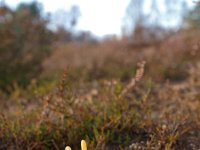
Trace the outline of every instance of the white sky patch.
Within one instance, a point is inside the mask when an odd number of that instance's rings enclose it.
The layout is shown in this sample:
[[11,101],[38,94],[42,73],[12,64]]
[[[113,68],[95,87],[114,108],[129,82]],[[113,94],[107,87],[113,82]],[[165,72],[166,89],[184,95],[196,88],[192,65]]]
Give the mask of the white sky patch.
[[125,12],[125,10],[128,4],[128,0],[126,0],[127,2],[119,0],[110,0],[111,1],[105,0],[98,1],[90,0],[85,0],[84,3],[80,1],[81,7],[82,17],[78,25],[79,28],[83,28],[84,29],[89,30],[94,33],[100,36],[107,34],[120,34],[121,30],[122,20],[124,16]]
[[[79,21],[78,22],[76,29],[79,30],[87,30],[95,34],[96,35],[101,36],[109,34],[115,34],[119,35],[121,34],[121,30],[123,23],[123,18],[125,15],[126,9],[130,1],[131,0],[37,0],[37,1],[42,3],[44,8],[44,11],[53,13],[60,9],[61,10],[69,10],[72,5],[77,5],[80,7],[81,17]],[[8,4],[14,8],[21,2],[30,2],[34,0],[5,0],[7,5]],[[159,1],[159,9],[161,9],[162,10],[160,16],[161,14],[166,12],[165,11],[163,0],[157,0],[158,3]],[[151,6],[150,8],[151,2],[147,0],[145,6],[146,12],[150,11],[151,13]],[[186,1],[191,5],[194,5],[194,2],[191,0]],[[176,20],[178,22],[180,22],[176,19],[172,21],[172,24],[176,24]],[[166,22],[161,22],[164,23],[169,23],[167,19],[166,18]]]
[[[125,11],[128,4],[130,0],[78,0],[51,0],[38,0],[38,2],[40,2],[44,4],[44,11],[47,12],[52,12],[52,13],[59,9],[62,10],[69,10],[72,5],[78,5],[80,6],[81,16],[76,29],[83,30],[87,30],[99,36],[102,36],[108,34],[118,34],[118,36],[121,32],[122,20],[125,14]],[[20,2],[29,2],[33,0],[6,0],[6,3],[14,7]]]

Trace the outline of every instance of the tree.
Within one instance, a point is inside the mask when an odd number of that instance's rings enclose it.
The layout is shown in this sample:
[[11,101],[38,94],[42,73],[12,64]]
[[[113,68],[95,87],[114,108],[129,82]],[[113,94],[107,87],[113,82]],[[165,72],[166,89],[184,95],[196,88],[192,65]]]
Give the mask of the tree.
[[29,15],[33,17],[37,17],[40,18],[41,16],[41,11],[43,8],[42,9],[42,4],[39,3],[35,1],[31,2],[33,3],[20,3],[18,6],[16,11],[20,13],[24,13],[24,11],[28,11],[26,12],[30,14]]
[[135,30],[141,30],[141,28],[147,28],[151,27],[156,28],[161,28],[166,26],[166,24],[170,25],[170,23],[174,22],[174,21],[180,24],[181,25],[183,17],[188,10],[188,2],[185,0],[173,1],[175,0],[131,0],[127,8],[125,18],[126,18],[125,27],[124,27],[128,32],[129,33],[135,33]]
[[55,14],[54,13],[51,20],[55,22],[52,24],[51,23],[51,28],[55,29],[58,41],[67,42],[74,40],[76,40],[74,36],[75,36],[75,31],[74,33],[75,26],[76,26],[81,15],[81,13],[79,7],[75,5],[74,5],[68,10],[62,10],[64,9],[57,10]]
[[48,20],[44,19],[41,15],[41,9],[40,4],[36,2],[33,2],[28,4],[24,3],[20,4],[15,11],[10,9],[6,6],[0,7],[0,35],[1,39],[0,46],[0,88],[6,89],[7,87],[12,85],[14,81],[23,86],[26,86],[31,78],[36,78],[40,71],[41,71],[42,67],[41,63],[46,56],[50,53],[51,45],[53,38],[53,34],[47,27]]
[[65,10],[61,9],[56,11],[56,13],[52,16],[52,20],[55,21],[55,27],[58,28],[64,28],[69,31],[73,30],[73,29],[77,24],[79,17],[80,19],[81,13],[79,7],[75,5],[74,5],[69,9],[71,10]]
[[144,5],[144,0],[131,0],[126,10],[125,23],[126,28],[128,28],[128,33],[131,29],[132,31],[135,27],[136,26],[142,26],[140,25],[144,24],[145,16],[143,7]]
[[185,19],[186,24],[189,28],[198,29],[200,28],[200,2],[197,2],[196,6],[190,11],[189,12],[186,16]]

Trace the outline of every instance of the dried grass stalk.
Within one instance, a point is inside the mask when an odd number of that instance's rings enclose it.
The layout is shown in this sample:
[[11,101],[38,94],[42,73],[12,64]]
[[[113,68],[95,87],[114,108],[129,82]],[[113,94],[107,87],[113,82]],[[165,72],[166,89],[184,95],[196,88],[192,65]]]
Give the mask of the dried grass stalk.
[[130,84],[126,84],[128,85],[124,88],[119,97],[121,98],[122,97],[131,89],[136,85],[136,83],[140,81],[144,74],[144,68],[146,63],[147,62],[143,61],[141,62],[140,62],[137,64],[138,68],[136,71],[136,75],[133,77],[129,83]]

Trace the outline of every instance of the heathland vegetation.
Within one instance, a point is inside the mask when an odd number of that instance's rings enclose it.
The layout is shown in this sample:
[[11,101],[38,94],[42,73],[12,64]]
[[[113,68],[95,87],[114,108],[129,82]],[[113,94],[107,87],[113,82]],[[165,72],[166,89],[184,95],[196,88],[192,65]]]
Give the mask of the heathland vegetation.
[[[6,6],[0,6],[0,127],[0,150],[27,150],[52,150],[64,150],[68,144],[73,149],[80,149],[80,140],[85,139],[89,150],[116,150],[120,149],[141,150],[195,150],[200,148],[200,54],[199,5],[185,16],[185,27],[176,32],[168,31],[158,28],[148,28],[138,24],[134,35],[124,36],[120,39],[112,37],[100,41],[96,39],[90,33],[84,32],[76,35],[60,26],[55,32],[47,27],[49,18],[41,15],[39,4],[34,2],[30,4],[21,4],[15,11]],[[75,18],[70,20],[72,26],[76,23]]]

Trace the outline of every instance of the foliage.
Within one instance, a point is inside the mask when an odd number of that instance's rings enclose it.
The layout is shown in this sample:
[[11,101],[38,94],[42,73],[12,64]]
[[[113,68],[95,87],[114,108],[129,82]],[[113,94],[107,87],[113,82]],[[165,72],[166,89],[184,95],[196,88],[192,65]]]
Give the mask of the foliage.
[[[128,5],[126,11],[124,19],[124,24],[123,31],[125,35],[131,36],[133,42],[141,44],[141,42],[146,41],[156,42],[162,40],[170,35],[172,31],[174,32],[178,31],[176,30],[182,26],[178,25],[181,23],[183,18],[187,13],[189,9],[189,2],[186,0],[175,1],[173,0],[148,0],[150,1],[144,0],[130,0]],[[176,26],[173,25],[176,24]]]
[[185,22],[187,23],[190,28],[200,28],[200,5],[198,2],[197,5],[193,8],[195,9],[193,9],[187,14],[185,18]]
[[[33,79],[26,88],[22,88],[18,83],[14,83],[12,92],[5,94],[0,90],[0,149],[13,149],[20,150],[31,149],[38,150],[42,149],[55,150],[64,150],[67,144],[74,149],[80,149],[80,140],[85,139],[89,150],[97,149],[104,150],[108,149],[117,150],[121,149],[130,150],[146,149],[147,150],[182,150],[200,149],[200,100],[200,78],[200,47],[199,43],[200,39],[200,30],[195,30],[190,32],[180,32],[162,41],[155,43],[131,45],[126,37],[119,39],[108,39],[99,43],[77,42],[59,43],[55,50],[50,57],[43,62],[44,69],[42,75],[47,78]],[[66,66],[70,66],[63,74],[60,80],[56,78]],[[7,19],[11,19],[8,14]],[[146,64],[142,60],[146,60]]]
[[0,34],[1,38],[0,49],[0,88],[6,89],[8,86],[12,86],[13,82],[15,82],[23,86],[27,85],[30,79],[36,77],[41,70],[41,63],[45,57],[49,54],[52,40],[53,36],[51,32],[46,27],[48,20],[44,19],[41,15],[40,5],[36,2],[33,2],[29,4],[20,4],[16,10],[11,10],[6,6],[2,6],[0,9],[0,19],[1,17],[0,26]]

